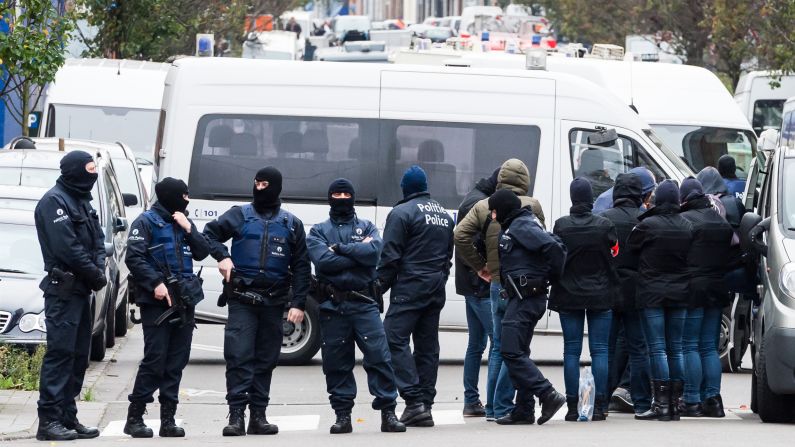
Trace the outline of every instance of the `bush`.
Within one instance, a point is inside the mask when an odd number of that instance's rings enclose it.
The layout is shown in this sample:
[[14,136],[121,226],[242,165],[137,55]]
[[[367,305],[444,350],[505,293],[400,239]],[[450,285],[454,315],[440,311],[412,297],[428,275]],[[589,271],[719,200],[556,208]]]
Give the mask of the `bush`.
[[0,344],[0,390],[12,389],[30,391],[35,391],[39,389],[39,379],[42,362],[46,349],[45,345],[39,345],[34,351],[30,351],[29,349]]

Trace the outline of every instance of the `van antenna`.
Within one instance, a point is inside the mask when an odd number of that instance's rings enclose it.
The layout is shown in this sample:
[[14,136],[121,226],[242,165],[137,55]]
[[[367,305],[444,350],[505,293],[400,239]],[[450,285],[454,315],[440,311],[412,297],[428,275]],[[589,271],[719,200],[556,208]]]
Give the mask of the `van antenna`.
[[121,62],[119,59],[117,67],[117,75],[118,75],[122,74],[120,72]]
[[632,65],[634,61],[634,56],[628,59],[630,63],[629,65],[630,77],[630,108],[638,115],[638,110],[634,103],[634,85],[633,80],[634,78]]

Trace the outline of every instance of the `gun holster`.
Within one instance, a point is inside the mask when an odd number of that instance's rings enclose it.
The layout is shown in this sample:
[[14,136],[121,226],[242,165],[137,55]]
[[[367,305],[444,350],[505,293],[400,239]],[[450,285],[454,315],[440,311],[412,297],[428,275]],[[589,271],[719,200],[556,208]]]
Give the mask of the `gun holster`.
[[56,286],[58,296],[63,299],[68,299],[71,295],[74,287],[75,279],[75,275],[72,273],[63,271],[55,267],[53,267],[49,275],[52,283]]

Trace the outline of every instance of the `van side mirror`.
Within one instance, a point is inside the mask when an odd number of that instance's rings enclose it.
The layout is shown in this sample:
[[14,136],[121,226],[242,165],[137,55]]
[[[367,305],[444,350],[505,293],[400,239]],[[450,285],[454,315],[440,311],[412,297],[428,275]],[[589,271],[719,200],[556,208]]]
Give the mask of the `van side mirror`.
[[126,231],[128,228],[128,226],[126,218],[120,217],[116,217],[114,224],[114,234],[117,233]]
[[125,207],[129,207],[138,205],[138,199],[136,195],[135,194],[127,193],[122,193],[124,205]]
[[610,146],[618,139],[618,135],[615,129],[611,129],[597,128],[597,132],[593,133],[588,136],[588,144],[591,145],[606,146]]
[[769,231],[771,220],[769,216],[756,225],[747,233],[751,247],[756,254],[767,257],[768,252],[768,247],[762,238],[765,232]]
[[105,242],[104,245],[105,253],[107,258],[111,258],[113,256],[114,252],[114,248],[115,248],[113,243]]

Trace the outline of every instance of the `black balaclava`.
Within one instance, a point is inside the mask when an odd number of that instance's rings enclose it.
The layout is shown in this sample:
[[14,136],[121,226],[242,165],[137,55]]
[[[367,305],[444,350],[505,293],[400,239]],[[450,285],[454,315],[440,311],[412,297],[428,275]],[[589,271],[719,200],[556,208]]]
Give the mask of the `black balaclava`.
[[659,206],[662,205],[673,205],[680,206],[680,193],[679,188],[675,182],[671,180],[664,180],[657,188],[655,194],[655,205]]
[[155,185],[155,192],[158,202],[170,213],[180,212],[185,214],[189,201],[184,199],[184,195],[188,194],[188,186],[181,180],[170,177],[167,177]]
[[255,185],[253,188],[253,204],[255,209],[259,212],[278,207],[281,203],[279,197],[282,190],[282,175],[279,170],[272,166],[268,166],[259,170],[255,177],[255,181],[266,181],[269,183],[268,187],[262,190],[258,190]]
[[718,170],[720,174],[723,178],[727,178],[732,179],[737,178],[736,173],[736,162],[734,158],[730,155],[727,154],[720,157],[718,161]]
[[70,152],[61,159],[60,164],[61,175],[58,181],[65,185],[69,189],[81,195],[90,197],[90,193],[98,178],[98,173],[89,173],[86,169],[87,164],[94,161],[91,155],[86,152],[77,150]]
[[496,210],[496,221],[501,224],[515,211],[521,208],[521,201],[515,193],[509,189],[501,189],[494,193],[488,200],[488,205],[490,210]]
[[[355,199],[355,193],[353,185],[348,179],[340,178],[333,181],[330,185],[328,191],[328,200],[330,207],[330,217],[335,220],[346,221],[352,218],[355,213],[354,205]],[[338,199],[332,198],[332,193],[348,193],[352,196],[348,199]]]
[[586,178],[581,177],[577,177],[570,183],[570,198],[573,205],[591,205],[592,209],[593,201],[593,192],[591,184]]

